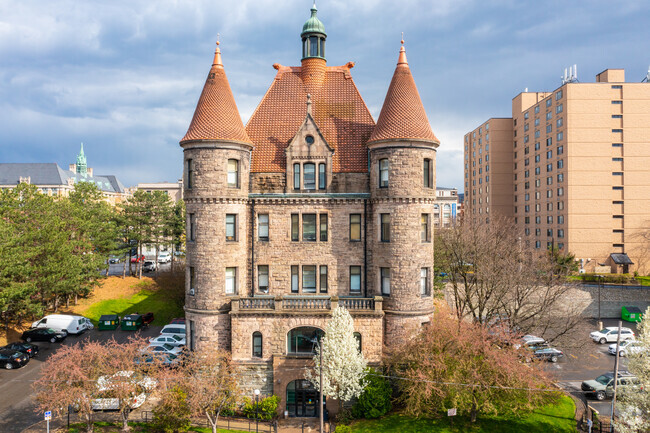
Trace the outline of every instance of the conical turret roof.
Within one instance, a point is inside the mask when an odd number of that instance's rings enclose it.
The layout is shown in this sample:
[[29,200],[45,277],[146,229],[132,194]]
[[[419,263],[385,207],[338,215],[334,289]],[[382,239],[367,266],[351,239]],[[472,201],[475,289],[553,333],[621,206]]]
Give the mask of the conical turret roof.
[[379,118],[368,143],[380,141],[409,139],[439,143],[432,130],[430,125],[407,61],[404,46],[401,46],[397,65],[384,102]]
[[180,143],[198,140],[211,140],[235,142],[254,146],[245,130],[230,87],[221,59],[221,53],[217,42],[214,60],[195,110],[194,115],[188,130]]

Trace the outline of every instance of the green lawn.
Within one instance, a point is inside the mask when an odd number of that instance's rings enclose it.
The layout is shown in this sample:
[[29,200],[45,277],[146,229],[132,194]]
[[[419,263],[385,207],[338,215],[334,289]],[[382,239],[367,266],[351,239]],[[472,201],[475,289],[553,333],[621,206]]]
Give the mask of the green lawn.
[[116,299],[106,300],[93,304],[83,311],[83,315],[88,318],[97,326],[100,316],[106,314],[116,314],[121,317],[127,314],[137,312],[141,314],[152,312],[154,313],[154,325],[165,325],[174,317],[184,317],[182,296],[178,296],[177,290],[163,288],[155,290],[144,288],[137,293],[131,296]]
[[[96,433],[117,433],[121,432],[121,423],[101,422],[95,422],[94,424]],[[129,425],[133,433],[155,433],[151,425],[139,422],[129,422]],[[86,423],[76,423],[71,425],[67,432],[68,433],[84,433],[86,430]],[[212,433],[211,428],[199,427],[191,427],[189,431],[191,432],[204,433]],[[218,428],[217,433],[246,433],[245,431],[239,430],[234,430],[222,429]]]
[[453,427],[450,426],[450,421],[448,417],[440,419],[417,419],[395,414],[376,420],[362,420],[355,422],[352,426],[352,432],[357,433],[394,432],[407,433],[425,433],[434,432],[439,433],[463,432],[486,433],[490,432],[507,433],[524,433],[576,432],[576,422],[574,421],[575,405],[572,399],[565,396],[555,405],[545,407],[520,417],[507,416],[480,416],[475,424],[470,423],[468,418],[460,417],[454,417]]

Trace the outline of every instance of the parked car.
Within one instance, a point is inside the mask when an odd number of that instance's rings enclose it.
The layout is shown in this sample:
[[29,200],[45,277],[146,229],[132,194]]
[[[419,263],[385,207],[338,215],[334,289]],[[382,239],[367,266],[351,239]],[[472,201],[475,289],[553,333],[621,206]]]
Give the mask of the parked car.
[[[624,357],[628,354],[633,353],[632,354],[641,352],[643,350],[643,346],[635,340],[627,340],[621,342],[619,348],[619,356]],[[614,343],[609,346],[608,351],[611,355],[616,355],[616,343]]]
[[27,355],[18,351],[7,349],[0,349],[0,365],[3,365],[5,369],[10,370],[10,369],[19,368],[23,366],[29,362],[30,357]]
[[132,264],[133,263],[137,263],[141,262],[145,260],[145,256],[143,255],[133,255],[130,260]]
[[153,353],[161,353],[178,356],[182,352],[182,348],[177,346],[173,346],[165,343],[160,345],[154,344],[150,344],[147,349],[149,351]]
[[152,272],[156,270],[157,268],[157,264],[153,261],[145,261],[143,267],[143,271],[146,272]]
[[21,339],[27,342],[38,341],[48,341],[52,343],[63,341],[67,337],[67,333],[62,332],[58,332],[50,328],[33,328],[22,333]]
[[116,264],[120,263],[120,257],[116,256],[110,256],[109,259],[109,264]]
[[185,325],[185,321],[186,322],[185,318],[173,318],[170,322],[169,324],[180,324]]
[[[587,396],[592,396],[599,400],[603,400],[606,398],[611,398],[613,394],[614,372],[609,372],[600,376],[594,380],[583,381],[581,387]],[[617,390],[627,387],[638,387],[642,385],[639,379],[627,371],[618,371]]]
[[56,331],[64,332],[68,334],[80,334],[88,329],[92,329],[95,327],[90,320],[84,317],[75,315],[63,315],[55,314],[46,316],[32,324],[32,328],[50,328]]
[[159,254],[158,259],[158,263],[170,263],[172,258],[170,253],[166,252],[163,252]]
[[564,356],[563,352],[557,349],[550,347],[547,347],[538,349],[533,352],[533,356],[539,359],[543,359],[554,363],[558,362],[559,358]]
[[521,344],[514,344],[515,349],[518,349],[523,346],[525,348],[531,349],[534,348],[539,348],[547,346],[547,342],[543,338],[532,335],[524,335],[521,339]]
[[169,324],[164,326],[160,332],[161,335],[180,335],[185,336],[186,334],[186,329],[185,324],[177,323],[173,324]]
[[23,353],[27,355],[31,358],[35,357],[39,352],[39,347],[33,344],[22,342],[15,342],[6,345],[0,349],[6,350],[10,350],[19,352]]
[[[590,337],[593,341],[601,344],[605,344],[607,342],[616,342],[617,340],[619,330],[618,327],[606,327],[606,328],[590,333]],[[621,341],[635,338],[634,332],[629,328],[621,327],[620,332],[621,332],[620,339]]]
[[149,340],[152,345],[157,345],[168,344],[172,346],[185,346],[186,344],[185,335],[161,335],[157,337]]

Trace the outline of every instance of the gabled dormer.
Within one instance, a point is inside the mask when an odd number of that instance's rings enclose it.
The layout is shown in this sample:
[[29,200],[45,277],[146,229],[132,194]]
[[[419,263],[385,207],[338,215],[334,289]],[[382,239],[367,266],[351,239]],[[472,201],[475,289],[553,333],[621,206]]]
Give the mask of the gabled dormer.
[[311,108],[311,96],[307,94],[307,113],[304,121],[286,149],[286,192],[318,192],[323,193],[328,191],[331,183],[333,149],[329,146],[313,118]]

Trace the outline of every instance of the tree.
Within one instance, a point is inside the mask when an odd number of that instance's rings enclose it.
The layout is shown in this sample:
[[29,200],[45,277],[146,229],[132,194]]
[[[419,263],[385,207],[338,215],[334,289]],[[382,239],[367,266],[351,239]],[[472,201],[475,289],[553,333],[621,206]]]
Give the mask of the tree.
[[353,415],[358,418],[362,417],[367,419],[378,418],[384,415],[390,411],[392,407],[392,388],[388,380],[382,376],[380,371],[369,368],[366,371],[366,380],[367,384],[353,408]]
[[474,322],[484,324],[500,324],[504,329],[526,333],[536,333],[550,341],[564,339],[568,345],[572,340],[567,337],[582,324],[580,313],[585,306],[577,302],[567,302],[574,287],[566,281],[566,265],[561,270],[549,254],[529,249],[522,239],[522,235],[510,219],[494,217],[487,226],[468,218],[461,223],[438,231],[434,249],[436,268],[447,274],[449,294],[458,318],[470,317]]
[[[333,311],[331,319],[326,326],[325,333],[316,349],[314,357],[314,368],[306,371],[306,376],[314,385],[316,389],[320,391],[322,386],[323,394],[338,399],[341,410],[344,401],[348,401],[359,396],[366,385],[365,376],[365,370],[367,363],[362,354],[359,347],[359,342],[354,335],[354,324],[351,316],[345,308],[339,306]],[[320,379],[320,354],[322,350],[322,385]]]
[[187,389],[189,407],[196,416],[205,416],[211,425],[213,433],[217,433],[217,424],[221,412],[236,405],[240,398],[237,374],[231,362],[229,355],[221,351],[207,350],[190,352],[182,369],[181,375],[186,376],[181,387]]
[[191,411],[188,402],[188,397],[186,393],[180,386],[177,385],[172,388],[162,393],[160,403],[153,409],[154,423],[154,428],[158,431],[166,433],[187,432],[191,426]]
[[479,413],[516,413],[529,410],[553,401],[556,395],[550,392],[551,384],[539,362],[528,364],[522,363],[519,351],[512,345],[505,344],[491,333],[489,327],[476,323],[460,320],[444,310],[439,310],[435,320],[422,328],[419,334],[407,340],[389,359],[390,374],[404,379],[396,382],[399,390],[398,400],[403,404],[407,413],[414,416],[434,417],[450,408],[456,408],[460,414],[469,414],[473,423]]
[[619,388],[620,392],[620,397],[617,404],[618,421],[615,423],[617,431],[624,433],[637,433],[650,431],[650,392],[649,390],[650,382],[650,308],[649,306],[644,313],[642,321],[637,327],[639,331],[638,342],[641,344],[642,350],[638,352],[628,354],[628,370],[632,373],[641,381],[641,387],[631,387]]
[[560,251],[557,247],[553,246],[548,248],[547,252],[550,261],[553,266],[553,272],[558,275],[568,275],[572,273],[578,272],[579,268],[579,263],[575,260],[575,255],[569,252],[564,253]]

